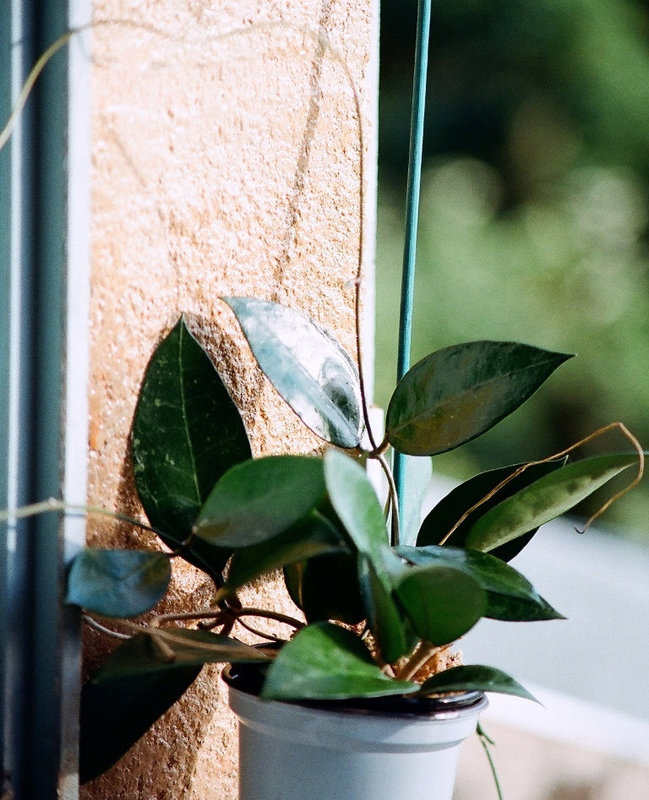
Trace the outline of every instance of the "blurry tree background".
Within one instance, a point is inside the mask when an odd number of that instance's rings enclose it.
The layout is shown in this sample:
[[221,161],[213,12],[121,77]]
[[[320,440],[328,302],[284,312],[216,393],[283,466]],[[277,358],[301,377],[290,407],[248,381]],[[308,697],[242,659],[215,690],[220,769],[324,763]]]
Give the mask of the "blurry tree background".
[[[412,362],[440,347],[474,339],[512,339],[576,355],[520,410],[476,442],[434,460],[435,470],[461,478],[482,469],[550,454],[612,420],[622,419],[649,449],[649,2],[631,0],[433,0],[424,170],[415,302]],[[379,223],[377,279],[377,402],[384,406],[394,386],[403,236],[404,202],[417,0],[382,0]],[[608,526],[648,542],[649,488],[626,498],[607,515]],[[624,442],[609,439],[594,449],[625,447]]]

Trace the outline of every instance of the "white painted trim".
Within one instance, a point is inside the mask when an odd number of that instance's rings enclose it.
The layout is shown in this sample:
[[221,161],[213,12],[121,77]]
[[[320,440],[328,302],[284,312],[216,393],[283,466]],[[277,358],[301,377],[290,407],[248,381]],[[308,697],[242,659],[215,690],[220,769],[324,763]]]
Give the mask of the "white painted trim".
[[[10,307],[13,311],[9,320],[9,346],[8,350],[9,370],[7,383],[8,389],[8,421],[7,472],[7,506],[10,511],[16,508],[19,503],[19,453],[20,447],[19,434],[20,428],[21,364],[22,345],[21,314],[15,312],[22,307],[22,233],[24,204],[23,199],[22,163],[23,118],[21,114],[12,133],[11,152],[11,170],[10,205],[12,209],[10,245]],[[22,65],[23,57],[22,3],[13,1],[11,9],[11,26],[13,38],[11,56],[11,109],[15,104],[22,89],[23,77]],[[7,526],[7,549],[11,555],[16,552],[16,518],[9,518]]]
[[[67,50],[68,75],[66,261],[65,338],[63,404],[63,465],[62,484],[63,500],[74,505],[85,505],[87,501],[87,482],[89,411],[88,404],[90,339],[89,328],[90,286],[91,170],[91,120],[90,77],[91,53],[90,32],[89,28],[71,39]],[[78,756],[78,714],[65,711],[78,710],[80,699],[81,647],[77,619],[73,616],[62,635],[60,662],[60,674],[62,698],[61,735],[61,766],[58,793],[61,800],[77,800],[79,789],[77,762]],[[63,523],[63,556],[66,563],[83,548],[85,540],[85,518],[75,515],[65,517]],[[69,28],[87,27],[92,19],[92,0],[69,0]]]
[[[90,263],[90,167],[91,163],[90,96],[90,30],[86,30],[71,39],[68,49],[69,78],[68,93],[68,142],[67,146],[68,178],[66,250],[67,264],[65,362],[64,378],[65,382],[64,461],[63,485],[64,499],[71,504],[86,504],[87,472],[89,351]],[[76,517],[67,519],[65,535],[66,557],[70,557],[83,546],[85,531],[84,521]],[[69,11],[69,28],[87,26],[93,17],[91,0],[71,0]]]
[[378,201],[378,153],[379,131],[379,63],[380,41],[380,0],[371,0],[372,26],[370,48],[370,56],[367,69],[366,86],[367,99],[363,109],[369,122],[369,130],[366,135],[364,205],[361,222],[364,226],[365,257],[363,267],[364,272],[363,297],[364,314],[362,324],[363,373],[368,399],[372,404],[374,396],[376,303],[375,298],[377,213]]

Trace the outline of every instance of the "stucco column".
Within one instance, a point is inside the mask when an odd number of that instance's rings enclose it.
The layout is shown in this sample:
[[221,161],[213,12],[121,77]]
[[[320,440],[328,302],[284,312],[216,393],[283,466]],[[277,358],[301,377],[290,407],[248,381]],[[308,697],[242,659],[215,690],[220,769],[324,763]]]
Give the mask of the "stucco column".
[[[90,437],[89,446],[89,502],[137,515],[141,512],[134,497],[127,453],[129,428],[142,375],[155,344],[183,313],[225,375],[234,398],[244,409],[244,418],[256,454],[284,451],[309,451],[318,447],[257,372],[230,312],[217,298],[229,294],[252,295],[281,302],[305,311],[328,328],[353,353],[353,302],[361,220],[365,215],[366,275],[371,273],[374,208],[378,0],[95,0],[93,36],[93,147]],[[117,767],[82,790],[84,798],[167,798],[233,800],[236,796],[236,728],[214,668],[205,668],[190,691]],[[177,609],[209,597],[210,587],[196,570],[176,569],[170,605]],[[159,545],[140,532],[108,522],[92,521],[89,543],[113,546]],[[99,634],[89,633],[86,648],[89,669],[107,646]],[[259,588],[260,602],[278,597],[281,589],[272,580]]]

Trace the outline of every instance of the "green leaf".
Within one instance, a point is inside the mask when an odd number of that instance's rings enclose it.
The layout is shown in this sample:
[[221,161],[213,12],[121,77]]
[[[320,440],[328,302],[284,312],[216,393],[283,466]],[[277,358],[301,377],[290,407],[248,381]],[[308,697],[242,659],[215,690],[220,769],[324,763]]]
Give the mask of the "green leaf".
[[284,572],[285,584],[293,601],[303,612],[308,622],[322,621],[335,619],[350,624],[356,624],[366,618],[366,612],[361,595],[358,577],[358,565],[357,550],[349,538],[328,497],[326,501],[318,507],[318,511],[337,532],[341,541],[347,545],[343,551],[312,557],[285,567]]
[[[438,544],[455,525],[466,511],[481,501],[504,480],[514,473],[522,465],[512,465],[481,473],[457,486],[434,507],[423,521],[417,540],[417,545],[422,546]],[[489,510],[506,498],[519,491],[541,477],[565,465],[567,459],[560,459],[538,464],[531,465],[515,478],[511,480],[492,497],[481,504],[456,529],[449,540],[454,546],[461,547],[465,545],[467,535],[472,525]],[[503,560],[508,561],[520,552],[536,533],[536,527],[526,535],[494,551],[492,554]]]
[[330,443],[345,448],[353,448],[359,445],[362,433],[360,388],[357,369],[350,357],[330,334],[306,316],[281,305],[252,298],[232,297],[224,299],[236,316],[260,367],[282,397],[306,425],[321,438]]
[[487,605],[484,616],[496,619],[515,621],[549,620],[563,618],[536,591],[530,582],[519,572],[495,556],[477,551],[445,546],[432,546],[424,547],[396,547],[397,554],[418,566],[435,565],[443,565],[460,570],[474,579],[487,593]]
[[[104,668],[82,687],[80,722],[80,782],[84,783],[100,775],[120,759],[151,726],[162,715],[181,697],[198,675],[203,665],[161,664],[157,657],[149,636],[142,634],[129,640],[115,651]],[[112,660],[119,662],[119,668],[111,675]],[[133,661],[133,673],[129,674],[128,661]],[[148,669],[142,669],[142,662],[148,662]]]
[[391,585],[382,574],[378,573],[371,561],[360,555],[359,560],[359,582],[370,629],[375,637],[384,660],[392,663],[410,651],[417,641],[411,624],[395,601]]
[[273,570],[323,554],[338,553],[346,549],[345,544],[340,535],[326,519],[316,512],[312,512],[287,531],[267,541],[237,550],[231,559],[225,588],[234,591],[245,584]]
[[570,356],[511,342],[478,341],[445,348],[427,356],[410,369],[398,384],[388,406],[386,418],[386,436],[391,445],[401,452],[412,455],[433,455],[450,450],[480,435],[516,409],[539,387],[554,370]]
[[164,628],[157,634],[165,639],[165,645],[173,650],[173,659],[164,660],[161,649],[149,634],[138,634],[116,648],[102,667],[82,688],[80,751],[80,782],[86,782],[98,776],[119,760],[156,720],[176,702],[196,678],[204,662],[265,661],[269,658],[257,650],[230,639],[204,631]]
[[287,566],[284,571],[286,585],[293,601],[303,612],[308,622],[324,621],[334,619],[350,624],[356,624],[365,619],[367,613],[362,600],[358,578],[357,556],[343,551],[315,557]]
[[[141,387],[133,421],[131,448],[135,483],[142,505],[151,524],[160,531],[162,540],[173,549],[187,539],[201,507],[218,478],[233,465],[251,457],[250,445],[239,413],[208,356],[191,334],[182,318],[156,349],[150,361]],[[185,557],[193,563],[211,574],[219,573],[225,562],[224,553],[196,540]]]
[[284,646],[269,668],[261,694],[263,698],[280,700],[341,699],[360,697],[375,697],[415,692],[419,687],[415,683],[388,678],[373,661],[369,652],[357,635],[345,629],[325,622],[310,625],[299,631],[294,638]]
[[401,563],[388,546],[388,536],[381,506],[372,486],[360,464],[344,454],[332,450],[325,453],[325,477],[330,500],[335,511],[353,543],[363,557],[359,559],[359,580],[363,599],[372,631],[377,638],[384,658],[388,661],[396,660],[408,650],[412,641],[411,631],[395,603],[392,593],[392,583],[391,570],[401,570]]
[[101,616],[126,618],[136,616],[153,608],[166,592],[170,579],[170,557],[162,553],[125,550],[86,549],[73,559],[68,576],[66,602],[78,605]]
[[638,462],[638,454],[615,454],[594,457],[569,464],[541,478],[497,505],[477,520],[467,535],[466,546],[475,550],[490,551],[547,522],[568,511],[619,473]]
[[538,702],[525,688],[507,674],[499,670],[488,666],[476,665],[466,665],[451,668],[441,672],[426,680],[420,687],[420,694],[425,695],[439,694],[451,692],[480,691],[509,694]]
[[430,488],[432,477],[432,460],[427,457],[404,456],[404,472],[403,485],[408,487],[400,507],[400,539],[403,544],[408,545],[416,542],[421,523],[422,505],[424,499]]
[[385,551],[388,550],[388,535],[381,506],[374,490],[365,472],[358,462],[336,450],[328,450],[324,458],[324,471],[327,489],[332,506],[357,549],[368,556],[373,562],[375,567],[381,570]]
[[253,663],[269,661],[269,657],[261,650],[226,636],[199,629],[189,629],[172,626],[158,628],[146,634],[153,642],[153,659],[148,651],[135,657],[129,653],[128,658],[112,656],[101,670],[102,680],[110,679],[115,680],[121,677],[129,678],[134,675],[158,671],[171,665],[198,665],[206,663]]
[[214,545],[231,549],[251,546],[271,539],[289,528],[323,501],[326,495],[322,458],[284,455],[266,457],[247,461],[232,468],[217,482],[204,505],[196,522],[195,532],[198,537]]
[[396,583],[394,591],[405,611],[417,635],[422,639],[436,645],[447,644],[457,639],[471,629],[485,613],[487,606],[486,593],[475,579],[464,572],[455,568],[441,565],[411,567],[404,570],[402,578]]

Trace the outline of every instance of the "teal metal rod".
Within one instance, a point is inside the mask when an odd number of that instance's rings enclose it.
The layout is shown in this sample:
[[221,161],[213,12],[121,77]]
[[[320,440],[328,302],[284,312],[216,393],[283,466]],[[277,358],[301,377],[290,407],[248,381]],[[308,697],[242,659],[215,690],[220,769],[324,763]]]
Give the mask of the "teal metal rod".
[[[423,147],[429,40],[431,17],[431,0],[419,0],[418,7],[410,138],[406,204],[406,222],[402,276],[397,371],[397,382],[401,379],[410,366],[410,359],[415,271]],[[404,497],[405,457],[399,453],[395,453],[394,472],[399,508],[404,508]]]

